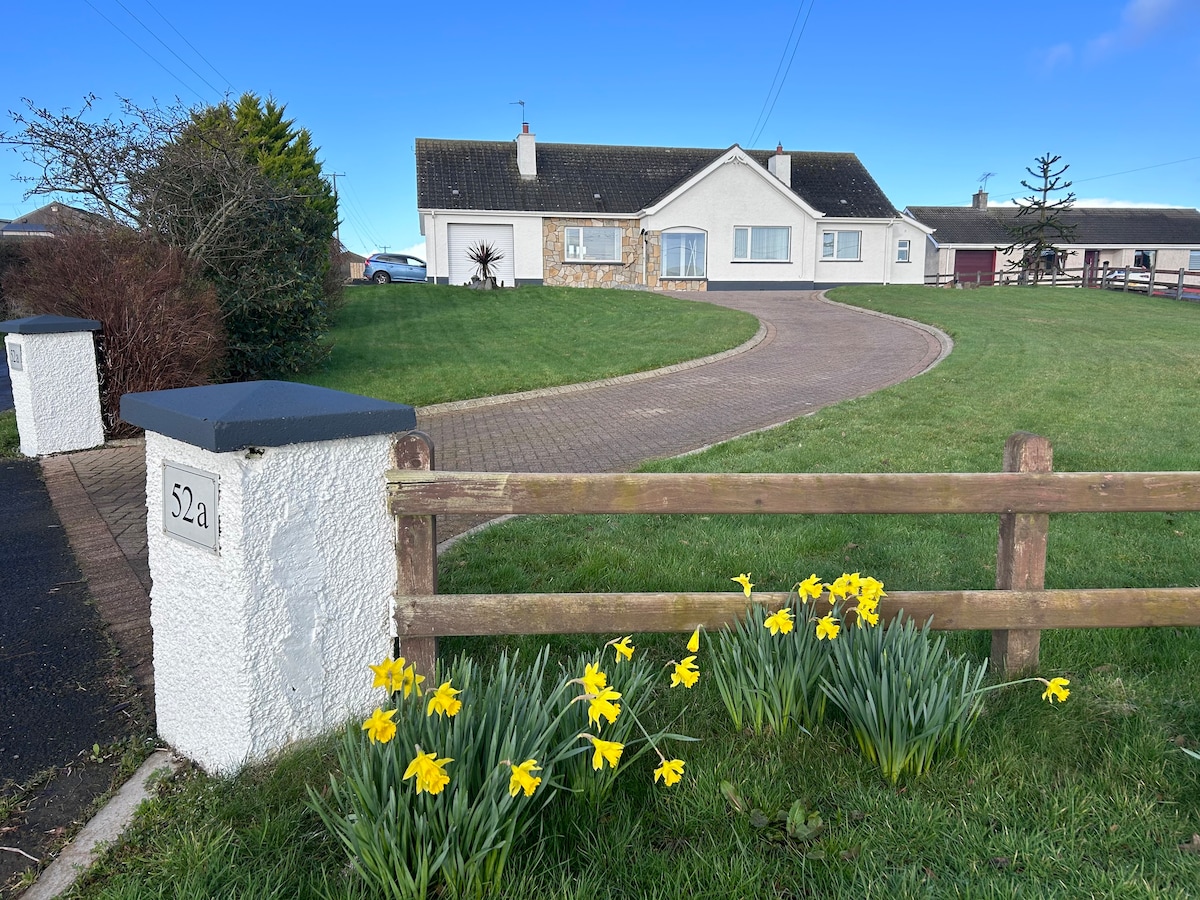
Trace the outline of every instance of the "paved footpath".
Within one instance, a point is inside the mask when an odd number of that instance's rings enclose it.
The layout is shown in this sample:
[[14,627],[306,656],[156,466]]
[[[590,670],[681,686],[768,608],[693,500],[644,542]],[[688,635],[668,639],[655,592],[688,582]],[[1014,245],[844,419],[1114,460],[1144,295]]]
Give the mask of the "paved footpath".
[[[836,402],[873,392],[924,372],[949,352],[949,338],[927,326],[829,302],[812,292],[723,292],[682,295],[750,312],[764,325],[752,347],[701,365],[679,365],[652,376],[631,376],[587,387],[538,391],[516,397],[419,408],[418,427],[433,437],[437,468],[462,471],[626,471],[645,460],[676,455],[791,420]],[[152,709],[153,690],[146,549],[144,448],[140,440],[42,460],[47,487],[98,608]],[[460,516],[439,519],[439,538],[447,539],[476,524]]]

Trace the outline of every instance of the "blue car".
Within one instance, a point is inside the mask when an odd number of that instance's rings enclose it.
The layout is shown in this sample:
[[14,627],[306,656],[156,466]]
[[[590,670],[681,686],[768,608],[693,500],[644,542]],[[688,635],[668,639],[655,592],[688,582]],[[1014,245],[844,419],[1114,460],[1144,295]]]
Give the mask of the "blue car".
[[363,277],[377,284],[386,284],[390,282],[425,282],[427,278],[426,262],[416,257],[399,254],[374,254],[367,259],[364,268]]

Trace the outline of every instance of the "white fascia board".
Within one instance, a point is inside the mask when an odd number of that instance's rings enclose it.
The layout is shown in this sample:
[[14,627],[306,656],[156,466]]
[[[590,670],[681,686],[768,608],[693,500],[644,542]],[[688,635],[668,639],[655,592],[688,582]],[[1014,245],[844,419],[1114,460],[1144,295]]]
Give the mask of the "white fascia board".
[[784,196],[811,217],[817,219],[823,218],[825,214],[811,206],[792,190],[742,150],[736,143],[728,150],[707,166],[689,178],[654,204],[640,212],[642,216],[654,215],[674,200],[702,181],[715,171],[726,164],[737,163],[747,165],[774,190]]

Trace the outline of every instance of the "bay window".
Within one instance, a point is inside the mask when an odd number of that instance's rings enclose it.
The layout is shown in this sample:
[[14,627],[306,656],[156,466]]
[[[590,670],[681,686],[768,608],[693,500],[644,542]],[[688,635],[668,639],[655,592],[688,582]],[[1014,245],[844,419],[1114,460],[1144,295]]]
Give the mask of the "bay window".
[[706,233],[697,231],[668,231],[661,234],[662,268],[661,274],[662,278],[704,278],[706,271]]

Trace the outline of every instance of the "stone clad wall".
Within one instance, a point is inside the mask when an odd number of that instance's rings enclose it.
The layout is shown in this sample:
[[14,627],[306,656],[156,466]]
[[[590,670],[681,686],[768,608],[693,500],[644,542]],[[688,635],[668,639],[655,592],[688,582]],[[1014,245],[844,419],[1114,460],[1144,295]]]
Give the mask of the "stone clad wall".
[[[643,284],[642,256],[643,244],[640,220],[615,220],[547,217],[543,219],[543,284],[588,287],[611,287]],[[565,228],[572,227],[615,226],[622,229],[622,264],[565,261]],[[645,234],[645,285],[650,288],[669,290],[706,290],[706,279],[676,280],[662,280],[659,276],[661,264],[661,232],[652,231]]]

